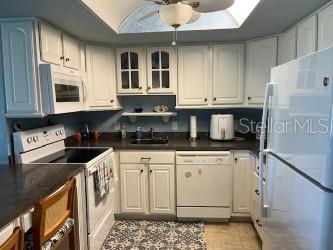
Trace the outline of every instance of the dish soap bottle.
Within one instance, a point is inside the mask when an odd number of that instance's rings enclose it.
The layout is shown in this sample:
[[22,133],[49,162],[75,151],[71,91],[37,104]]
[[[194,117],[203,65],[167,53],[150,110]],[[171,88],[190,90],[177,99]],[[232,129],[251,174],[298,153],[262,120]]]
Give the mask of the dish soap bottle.
[[121,130],[121,135],[122,139],[126,139],[127,134],[126,131],[126,126],[124,123]]
[[142,132],[141,127],[137,127],[136,132],[136,139],[142,139]]

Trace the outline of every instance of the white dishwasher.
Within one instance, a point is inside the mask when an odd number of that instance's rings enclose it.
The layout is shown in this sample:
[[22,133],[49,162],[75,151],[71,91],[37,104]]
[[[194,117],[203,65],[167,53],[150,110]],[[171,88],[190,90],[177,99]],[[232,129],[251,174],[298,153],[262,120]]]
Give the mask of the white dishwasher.
[[217,219],[226,220],[230,218],[231,208],[231,153],[228,151],[177,151],[176,156],[177,194],[177,217],[180,219]]

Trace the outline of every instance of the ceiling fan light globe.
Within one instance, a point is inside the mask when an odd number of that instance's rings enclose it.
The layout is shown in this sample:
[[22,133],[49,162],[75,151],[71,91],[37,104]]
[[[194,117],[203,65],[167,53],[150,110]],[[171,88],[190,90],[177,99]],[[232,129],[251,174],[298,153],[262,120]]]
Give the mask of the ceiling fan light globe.
[[170,26],[180,26],[187,23],[191,19],[192,15],[192,8],[191,6],[187,4],[183,4],[179,2],[175,4],[163,5],[160,7],[159,14],[163,22]]

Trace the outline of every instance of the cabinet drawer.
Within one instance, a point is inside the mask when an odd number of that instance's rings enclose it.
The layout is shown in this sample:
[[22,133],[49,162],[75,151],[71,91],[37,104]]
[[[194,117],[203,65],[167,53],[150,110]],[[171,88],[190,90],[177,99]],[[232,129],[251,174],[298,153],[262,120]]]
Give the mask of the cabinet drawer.
[[12,234],[15,227],[15,226],[14,222],[12,222],[10,223],[4,227],[0,229],[0,245],[4,243],[11,235]]
[[260,237],[262,240],[263,233],[262,220],[260,207],[254,200],[253,205],[253,214],[252,218],[254,226]]
[[120,163],[140,163],[161,164],[174,164],[175,160],[175,153],[173,152],[160,152],[162,151],[157,152],[147,151],[137,151],[135,152],[120,152],[119,156],[120,160]]

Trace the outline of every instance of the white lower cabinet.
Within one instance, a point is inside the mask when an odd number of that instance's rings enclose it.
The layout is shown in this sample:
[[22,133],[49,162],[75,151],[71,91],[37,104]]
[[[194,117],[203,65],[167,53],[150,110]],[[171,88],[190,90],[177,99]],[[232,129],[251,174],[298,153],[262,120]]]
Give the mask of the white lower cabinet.
[[233,192],[232,213],[251,213],[251,209],[252,205],[251,203],[252,199],[251,192],[252,165],[252,161],[251,156],[249,152],[234,152],[233,176]]
[[[119,152],[120,166],[120,189],[121,213],[126,214],[141,214],[152,215],[156,214],[171,215],[175,215],[175,167],[174,160],[175,156],[174,152],[151,152],[144,151],[140,152]],[[133,163],[134,160],[138,163]]]
[[120,164],[120,168],[121,198],[121,209],[123,213],[145,213],[146,209],[146,203],[145,199],[146,193],[146,175],[147,175],[145,167],[143,164]]
[[175,169],[175,165],[150,165],[149,168],[150,200],[150,214],[174,214],[175,212]]

